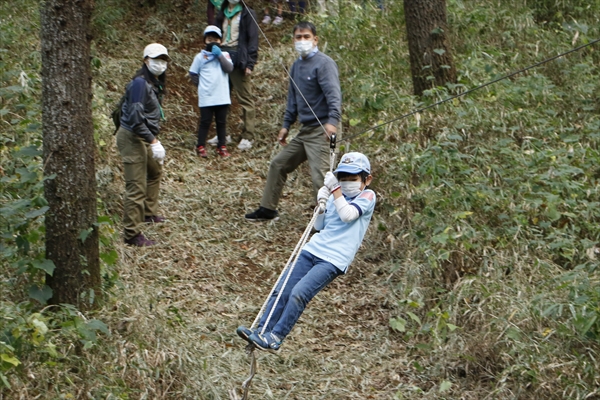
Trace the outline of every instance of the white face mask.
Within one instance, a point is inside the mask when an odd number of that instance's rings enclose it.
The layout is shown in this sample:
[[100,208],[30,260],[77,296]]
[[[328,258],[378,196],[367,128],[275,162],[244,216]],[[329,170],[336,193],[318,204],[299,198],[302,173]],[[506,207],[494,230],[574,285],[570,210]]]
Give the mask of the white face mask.
[[231,5],[235,5],[239,3],[241,1],[239,0],[229,0],[229,2]]
[[308,56],[313,49],[314,48],[313,41],[312,41],[300,40],[302,41],[297,41],[294,43],[296,51],[300,54],[301,57],[305,57]]
[[150,58],[147,65],[149,70],[153,75],[158,76],[162,75],[166,70],[167,68],[167,61],[160,59],[152,59]]
[[362,191],[361,187],[363,182],[359,181],[339,181],[341,188],[343,194],[349,197],[354,197],[361,193]]

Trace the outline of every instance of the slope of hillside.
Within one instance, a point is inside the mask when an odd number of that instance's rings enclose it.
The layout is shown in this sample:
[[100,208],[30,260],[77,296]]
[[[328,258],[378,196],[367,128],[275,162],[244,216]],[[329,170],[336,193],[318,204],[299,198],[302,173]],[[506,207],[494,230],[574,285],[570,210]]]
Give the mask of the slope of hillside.
[[[598,80],[599,51],[596,45],[442,106],[362,134],[366,128],[472,87],[599,37],[600,2],[527,2],[515,5],[493,0],[449,1],[448,10],[459,80],[455,88],[434,88],[421,99],[412,97],[401,2],[391,2],[382,14],[373,4],[343,0],[339,20],[312,16],[319,30],[321,48],[338,62],[344,95],[344,131],[339,151],[360,149],[371,157],[379,203],[366,239],[350,271],[313,299],[278,355],[259,353],[251,399],[598,399],[599,274],[597,252],[600,230]],[[260,42],[260,61],[253,75],[260,136],[248,153],[232,148],[231,159],[198,159],[193,151],[197,121],[196,93],[186,76],[204,29],[204,1],[140,2],[96,1],[94,60],[94,113],[98,151],[99,210],[112,224],[102,226],[103,274],[107,301],[99,311],[84,316],[67,306],[53,311],[28,301],[29,276],[17,273],[28,258],[43,252],[43,228],[36,216],[19,232],[13,231],[18,200],[39,196],[40,159],[20,149],[40,145],[38,1],[0,4],[1,81],[0,102],[2,170],[0,210],[3,233],[0,270],[0,318],[5,325],[0,343],[1,398],[228,399],[250,372],[249,360],[234,329],[240,324],[250,325],[312,215],[313,208],[306,166],[290,175],[280,204],[280,221],[254,225],[245,222],[242,215],[258,206],[270,159],[280,150],[274,139],[283,115],[287,85],[285,69],[296,58],[291,43],[292,16],[280,27],[268,26]],[[108,114],[140,62],[142,47],[155,40],[168,46],[171,57],[162,139],[167,151],[160,203],[167,223],[148,226],[146,234],[160,244],[142,249],[123,246],[120,234],[121,199],[124,183]],[[235,95],[228,127],[234,135],[241,128]],[[32,249],[25,257],[16,250],[17,234],[28,239]],[[23,165],[38,174],[25,182]]]

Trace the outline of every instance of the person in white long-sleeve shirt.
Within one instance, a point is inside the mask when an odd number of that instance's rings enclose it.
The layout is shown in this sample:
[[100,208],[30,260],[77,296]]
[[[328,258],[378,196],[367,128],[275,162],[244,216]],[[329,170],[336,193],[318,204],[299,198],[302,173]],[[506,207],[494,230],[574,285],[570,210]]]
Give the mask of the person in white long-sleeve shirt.
[[[303,248],[284,288],[281,290],[284,280],[282,279],[270,297],[265,312],[261,317],[257,329],[253,331],[243,326],[238,327],[237,332],[240,337],[262,350],[277,352],[285,338],[290,332],[312,298],[338,276],[346,273],[362,242],[372,217],[376,202],[376,194],[367,187],[372,181],[370,162],[363,153],[352,152],[344,155],[334,173],[328,172],[325,177],[323,186],[318,192],[318,201],[327,204],[317,218],[314,226],[318,231]],[[276,300],[281,291],[280,299]]]
[[197,155],[203,158],[208,157],[205,148],[207,135],[214,116],[216,126],[218,142],[216,151],[221,157],[226,158],[230,156],[226,146],[226,125],[228,110],[231,103],[229,85],[229,75],[234,67],[229,53],[221,50],[219,46],[222,40],[222,32],[217,26],[209,25],[204,32],[205,49],[196,55],[189,70],[190,79],[198,88],[198,103],[200,110],[200,117],[197,138],[196,151]]

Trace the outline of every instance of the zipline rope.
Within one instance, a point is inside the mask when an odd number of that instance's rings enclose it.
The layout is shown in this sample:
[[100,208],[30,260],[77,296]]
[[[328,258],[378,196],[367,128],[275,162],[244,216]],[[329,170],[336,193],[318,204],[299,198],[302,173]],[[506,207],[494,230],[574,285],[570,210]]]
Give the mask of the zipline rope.
[[[313,216],[286,264],[266,299],[250,328],[252,331],[256,327],[260,318],[263,314],[273,293],[284,276],[285,276],[282,286],[278,294],[260,333],[261,335],[264,334],[266,328],[272,316],[274,310],[289,279],[299,257],[300,251],[308,239],[310,233],[322,206],[320,204],[315,210]],[[251,343],[246,346],[246,351],[249,355],[251,359],[251,369],[249,377],[242,383],[242,398],[238,397],[235,391],[230,392],[231,400],[249,400],[249,391],[252,380],[256,373],[257,367],[256,355],[254,354],[255,346]]]
[[[321,204],[315,208],[313,216],[282,271],[251,326],[250,330],[254,330],[257,325],[260,318],[263,314],[273,293],[281,280],[285,276],[282,286],[278,294],[261,331],[263,335],[269,323],[275,308],[288,281],[299,257],[300,251],[304,246],[307,241],[318,215],[320,211],[324,211],[324,204]],[[329,170],[332,171],[335,164],[335,158],[336,134],[329,134],[295,81],[289,71],[285,64],[281,61],[280,63],[293,85],[304,101],[317,121],[330,142],[330,149]],[[254,353],[255,348],[253,344],[250,344],[245,348],[251,359],[251,369],[250,376],[242,383],[242,396],[241,400],[247,400],[249,397],[249,391],[252,380],[256,373],[257,367],[256,357]],[[265,40],[273,52],[275,50],[265,33],[252,13],[249,14]],[[238,397],[235,391],[230,393],[232,400],[237,400]],[[241,1],[247,9],[248,7],[245,1],[241,0]]]
[[285,278],[273,305],[263,326],[260,333],[264,334],[267,326],[269,323],[275,308],[285,288],[298,259],[300,254],[300,251],[304,246],[310,234],[320,210],[320,206],[315,208],[312,219],[310,221],[293,251],[280,275],[256,317],[250,329],[253,330],[257,325],[260,318],[265,311],[270,298],[277,287],[282,278],[285,276]]
[[369,128],[359,133],[343,139],[342,142],[349,141],[354,138],[362,135],[370,131],[375,130],[381,127],[408,117],[435,107],[442,104],[455,99],[461,97],[505,79],[509,78],[557,59],[592,45],[600,41],[600,39],[595,39],[595,40],[565,52],[549,58],[501,77],[458,94],[437,102],[428,106],[417,109],[390,120]]

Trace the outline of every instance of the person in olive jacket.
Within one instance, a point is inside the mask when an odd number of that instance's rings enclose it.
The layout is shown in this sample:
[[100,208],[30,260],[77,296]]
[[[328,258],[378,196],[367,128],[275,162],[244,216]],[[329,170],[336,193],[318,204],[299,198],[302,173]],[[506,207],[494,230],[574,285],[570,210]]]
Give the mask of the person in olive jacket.
[[146,238],[141,232],[143,224],[164,222],[164,218],[158,215],[158,197],[163,164],[165,156],[165,149],[157,138],[160,131],[159,123],[162,117],[161,101],[165,91],[167,65],[170,60],[166,47],[154,42],[144,49],[142,67],[137,72],[126,88],[125,100],[121,109],[120,127],[116,133],[116,144],[123,161],[126,187],[124,198],[124,239],[126,244],[140,247],[153,246],[155,242]]
[[255,138],[256,120],[254,101],[250,77],[256,64],[258,55],[258,28],[256,22],[256,13],[239,0],[224,0],[216,20],[216,25],[222,30],[223,34],[221,49],[229,53],[234,65],[234,69],[230,74],[230,80],[243,111],[243,129],[238,149],[243,150],[250,149]]

